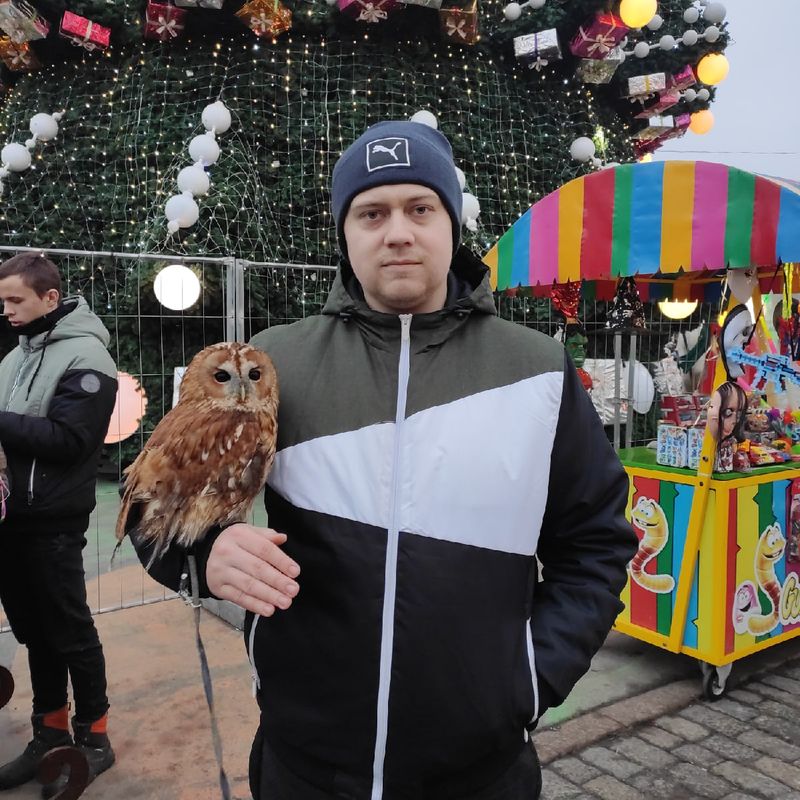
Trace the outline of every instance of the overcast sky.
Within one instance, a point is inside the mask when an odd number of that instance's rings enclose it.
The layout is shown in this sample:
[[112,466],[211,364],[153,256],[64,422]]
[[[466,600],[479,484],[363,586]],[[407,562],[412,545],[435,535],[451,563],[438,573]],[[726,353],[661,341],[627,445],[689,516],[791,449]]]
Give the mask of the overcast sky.
[[709,134],[699,136],[689,132],[681,139],[671,141],[655,153],[654,159],[684,159],[716,161],[758,173],[800,180],[800,91],[797,84],[797,37],[800,30],[800,0],[723,0],[726,7],[731,41],[726,51],[731,67],[728,77],[719,85],[715,102],[711,106],[716,124]]

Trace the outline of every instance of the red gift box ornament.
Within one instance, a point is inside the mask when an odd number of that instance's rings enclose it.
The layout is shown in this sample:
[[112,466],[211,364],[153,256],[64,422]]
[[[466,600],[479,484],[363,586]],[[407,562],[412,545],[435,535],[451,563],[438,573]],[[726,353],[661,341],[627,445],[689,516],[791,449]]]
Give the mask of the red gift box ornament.
[[388,18],[388,13],[378,5],[371,2],[367,2],[357,18],[358,21],[364,21],[370,23],[377,23]]
[[573,55],[585,58],[604,59],[618,45],[630,29],[618,17],[611,13],[599,13],[585,25],[580,26],[577,33],[570,43],[570,49]]
[[60,30],[61,35],[75,45],[90,51],[100,48],[108,48],[110,41],[110,29],[95,23],[88,19],[65,10],[61,23]]
[[145,37],[162,41],[168,41],[173,38],[177,38],[184,29],[186,11],[170,5],[149,2],[146,9],[145,26]]

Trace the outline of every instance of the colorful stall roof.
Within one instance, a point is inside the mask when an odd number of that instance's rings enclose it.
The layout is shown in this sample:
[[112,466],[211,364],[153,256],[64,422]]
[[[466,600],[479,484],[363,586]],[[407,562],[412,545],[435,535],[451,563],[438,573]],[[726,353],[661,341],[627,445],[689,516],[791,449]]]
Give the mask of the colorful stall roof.
[[725,165],[700,161],[670,161],[619,165],[574,179],[536,203],[514,223],[483,258],[490,269],[494,289],[580,280],[612,280],[627,275],[669,274],[736,267],[767,266],[800,261],[800,184],[782,179],[760,176]]

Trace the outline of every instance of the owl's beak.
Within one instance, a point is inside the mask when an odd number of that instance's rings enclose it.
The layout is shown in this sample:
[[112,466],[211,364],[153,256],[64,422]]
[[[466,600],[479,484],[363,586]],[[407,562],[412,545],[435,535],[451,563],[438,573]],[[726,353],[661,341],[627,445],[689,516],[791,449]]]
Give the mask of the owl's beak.
[[243,403],[246,399],[247,393],[247,386],[243,383],[241,384],[240,385],[240,397]]

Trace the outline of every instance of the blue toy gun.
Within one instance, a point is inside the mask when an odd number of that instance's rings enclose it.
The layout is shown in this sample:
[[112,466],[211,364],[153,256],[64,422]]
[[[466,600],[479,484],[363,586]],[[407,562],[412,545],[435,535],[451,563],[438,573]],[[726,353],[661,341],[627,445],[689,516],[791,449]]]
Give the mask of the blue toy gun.
[[789,357],[785,355],[757,355],[746,353],[742,348],[734,348],[727,356],[729,360],[740,365],[754,367],[757,371],[753,384],[753,388],[758,391],[762,391],[768,380],[772,381],[777,392],[785,391],[787,380],[800,385],[800,373],[790,365]]

